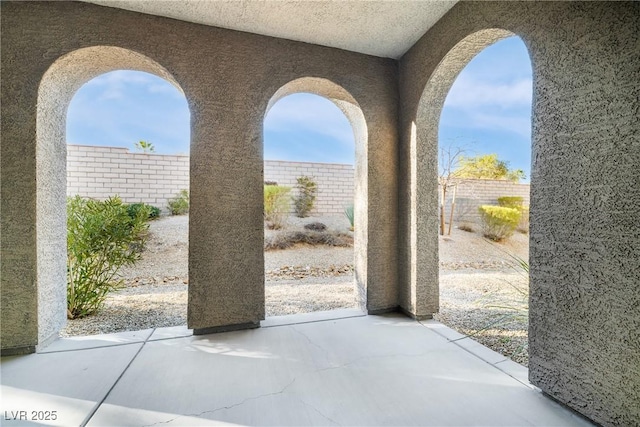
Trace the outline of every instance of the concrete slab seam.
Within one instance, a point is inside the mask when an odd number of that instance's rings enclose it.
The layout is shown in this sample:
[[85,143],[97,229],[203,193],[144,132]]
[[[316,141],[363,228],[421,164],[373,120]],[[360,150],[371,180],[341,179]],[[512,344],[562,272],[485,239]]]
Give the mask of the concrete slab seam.
[[287,323],[271,325],[261,326],[260,329],[274,328],[275,327],[290,326],[306,324],[323,322],[330,321],[347,319],[365,317],[369,314],[363,312],[362,314],[356,314],[325,319],[309,320],[304,321]]
[[425,325],[420,321],[418,321],[422,326],[432,331],[445,339],[450,343],[455,345],[479,359],[512,378],[530,389],[535,391],[539,389],[533,385],[527,382],[524,382],[511,374],[498,365],[503,362],[512,360],[506,357],[504,359],[494,363],[488,361],[473,351],[459,344],[458,341],[465,339],[469,339],[477,343],[483,347],[488,349],[489,348],[481,344],[474,340],[469,335],[451,340],[441,333],[434,329],[430,328],[426,325]]
[[100,349],[116,347],[132,345],[141,344],[145,343],[144,339],[139,341],[130,342],[124,343],[120,343],[104,345],[92,347],[81,348],[65,349],[48,351],[38,352],[35,354],[50,354],[63,353],[81,351],[93,350]]
[[97,411],[102,405],[108,397],[118,383],[138,356],[157,328],[154,328],[152,332],[146,338],[136,353],[131,359],[127,365],[116,379],[112,385],[104,396],[87,416],[80,425],[81,427],[85,427],[93,417]]

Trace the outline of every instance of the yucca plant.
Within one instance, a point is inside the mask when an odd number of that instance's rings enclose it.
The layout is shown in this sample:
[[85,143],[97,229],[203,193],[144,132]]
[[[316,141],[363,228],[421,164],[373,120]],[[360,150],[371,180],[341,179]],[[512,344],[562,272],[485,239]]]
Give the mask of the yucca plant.
[[[483,309],[493,310],[501,313],[479,329],[472,332],[468,336],[478,336],[490,330],[507,330],[513,325],[520,325],[528,323],[529,306],[528,302],[529,298],[529,291],[528,287],[529,279],[529,263],[520,257],[504,250],[487,239],[487,242],[511,258],[510,267],[523,279],[521,285],[511,280],[502,280],[516,292],[516,298],[512,301],[494,303],[495,300],[501,298],[494,292],[490,292],[484,297],[477,301]],[[525,341],[508,355],[513,359],[517,357],[527,350],[528,343]]]
[[353,231],[354,229],[354,206],[352,205],[348,205],[344,210],[344,214],[347,218],[349,220],[350,226],[350,230]]

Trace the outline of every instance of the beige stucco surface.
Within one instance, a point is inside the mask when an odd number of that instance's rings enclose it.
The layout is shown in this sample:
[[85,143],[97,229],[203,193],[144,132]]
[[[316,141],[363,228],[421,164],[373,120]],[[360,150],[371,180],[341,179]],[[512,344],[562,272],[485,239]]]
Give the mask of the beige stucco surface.
[[400,276],[400,304],[417,317],[427,316],[437,309],[437,199],[436,182],[437,124],[446,91],[440,91],[474,54],[507,32],[520,36],[529,50],[534,75],[531,197],[529,379],[543,391],[603,425],[636,425],[640,417],[640,185],[640,7],[639,3],[460,2],[401,59],[400,74],[401,123]]
[[332,47],[382,57],[399,58],[433,25],[455,4],[457,0],[420,1],[410,0],[335,0],[313,1],[287,0],[267,1],[245,0],[217,0],[213,1],[191,0],[158,1],[154,0],[86,0],[92,3],[224,28]]
[[221,29],[82,3],[2,2],[1,234],[2,350],[30,350],[48,340],[63,323],[64,255],[64,111],[73,91],[92,76],[117,68],[142,69],[173,80],[186,94],[191,112],[191,186],[189,326],[196,329],[256,325],[264,316],[264,269],[262,249],[262,122],[269,103],[282,87],[322,93],[353,114],[357,136],[366,127],[366,139],[357,147],[356,186],[356,276],[361,304],[371,313],[401,307],[409,316],[428,317],[438,308],[436,153],[437,120],[448,84],[471,56],[488,44],[512,33],[521,36],[530,53],[534,74],[530,260],[530,380],[543,391],[603,425],[633,425],[640,417],[640,219],[640,104],[640,5],[636,3],[462,2],[453,7],[399,62],[330,48]]
[[[184,91],[191,111],[191,186],[189,326],[198,329],[259,322],[264,316],[263,228],[262,209],[262,123],[270,99],[284,84],[305,77],[321,78],[349,95],[366,122],[367,134],[359,151],[358,196],[363,225],[358,238],[361,264],[358,280],[362,303],[370,311],[388,310],[397,306],[395,264],[397,159],[396,151],[397,87],[396,62],[339,50],[232,31],[83,3],[2,3],[2,97],[13,101],[2,104],[2,349],[32,347],[57,330],[64,321],[64,249],[64,112],[71,96],[80,85],[98,74],[120,68],[139,69],[170,79]],[[43,80],[42,99],[37,116],[38,88]],[[39,295],[45,303],[38,306]]]

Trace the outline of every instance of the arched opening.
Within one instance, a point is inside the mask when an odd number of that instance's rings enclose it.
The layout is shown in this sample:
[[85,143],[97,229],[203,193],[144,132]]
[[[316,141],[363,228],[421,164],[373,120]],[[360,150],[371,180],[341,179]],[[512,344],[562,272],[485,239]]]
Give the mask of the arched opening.
[[[140,71],[118,70],[99,75],[83,85],[73,96],[67,112],[67,196],[100,203],[117,197],[122,204],[114,210],[126,210],[128,216],[120,216],[118,221],[145,221],[137,218],[140,209],[148,209],[149,215],[140,236],[145,240],[134,243],[136,263],[121,265],[111,283],[118,282],[120,286],[108,293],[97,311],[86,316],[82,315],[83,307],[94,309],[88,287],[76,286],[72,303],[68,301],[71,317],[61,335],[66,336],[89,335],[181,325],[186,324],[188,271],[188,199],[182,193],[188,195],[189,181],[189,162],[190,116],[187,101],[183,93],[171,83],[158,76]],[[80,257],[69,254],[72,261],[86,255],[83,243],[90,239],[102,239],[99,229],[89,233],[78,227],[85,222],[67,223],[74,237],[68,247]],[[78,214],[88,208],[81,200],[68,201],[68,208],[76,211],[72,218],[80,218]],[[89,276],[69,273],[74,282]],[[104,275],[98,275],[94,283],[100,283]],[[95,204],[91,206],[106,208],[106,204]]]
[[[456,44],[439,63],[427,83],[421,96],[415,121],[412,125],[411,134],[411,228],[411,254],[414,268],[411,275],[412,288],[416,290],[415,305],[416,311],[426,317],[439,312],[441,305],[440,274],[436,274],[439,265],[441,250],[444,244],[450,244],[447,239],[450,210],[448,204],[444,205],[445,238],[438,236],[442,228],[440,202],[442,193],[440,184],[441,170],[439,166],[439,133],[444,103],[456,78],[467,64],[479,53],[489,46],[501,40],[514,36],[511,32],[500,29],[488,29],[471,34]],[[478,248],[490,247],[489,243],[480,240]],[[490,92],[484,96],[495,97],[497,94]],[[509,256],[504,252],[504,258],[509,260]],[[481,200],[482,204],[488,204],[486,200]],[[500,194],[505,197],[510,194]],[[455,154],[455,148],[451,154]]]
[[38,93],[36,128],[36,163],[37,185],[36,189],[37,241],[38,336],[39,346],[44,346],[54,339],[65,324],[66,316],[66,261],[66,186],[67,172],[66,117],[71,99],[81,86],[99,75],[120,69],[134,70],[153,74],[170,82],[182,92],[180,86],[168,71],[150,58],[130,50],[109,46],[97,46],[76,50],[57,59],[45,73],[40,83]]
[[[332,102],[344,115],[351,126],[355,148],[355,160],[351,173],[352,192],[338,187],[346,185],[338,182],[350,173],[346,165],[325,165],[307,164],[307,170],[295,172],[295,166],[281,176],[290,186],[300,177],[310,177],[316,185],[320,184],[327,187],[318,189],[327,204],[314,210],[322,215],[335,216],[330,220],[329,229],[320,233],[325,233],[333,239],[336,235],[339,241],[344,234],[349,239],[349,226],[353,225],[353,255],[351,263],[354,273],[344,269],[344,254],[336,256],[330,254],[322,265],[314,266],[314,259],[306,260],[303,268],[331,275],[330,270],[343,270],[332,272],[340,276],[354,277],[355,303],[361,310],[366,310],[366,251],[367,205],[366,186],[367,170],[366,157],[367,129],[363,113],[354,98],[343,88],[328,80],[319,78],[301,78],[288,83],[279,89],[270,99],[264,116],[266,121],[268,115],[274,105],[287,96],[302,93],[320,96]],[[313,307],[322,310],[332,306],[331,301],[325,305],[321,303],[293,309],[297,312],[314,311]],[[276,299],[284,297],[272,295],[270,300],[271,290],[267,287],[266,292],[268,309],[270,305],[278,306]],[[278,183],[277,174],[274,179],[267,175],[271,173],[266,167],[265,180]],[[267,275],[271,274],[268,268],[275,266],[267,253]],[[345,215],[345,208],[352,219],[352,225]],[[316,168],[319,176],[314,179],[313,175]],[[287,182],[285,175],[297,175],[289,177]],[[314,298],[309,294],[305,299]],[[267,309],[267,314],[275,311]],[[331,190],[337,193],[330,194]],[[334,301],[333,305],[340,303]]]
[[439,122],[439,200],[440,204],[439,257],[440,312],[434,317],[439,321],[522,364],[528,364],[528,233],[531,151],[531,100],[532,96],[531,62],[521,38],[512,36],[488,46],[472,59],[459,74],[448,93]]

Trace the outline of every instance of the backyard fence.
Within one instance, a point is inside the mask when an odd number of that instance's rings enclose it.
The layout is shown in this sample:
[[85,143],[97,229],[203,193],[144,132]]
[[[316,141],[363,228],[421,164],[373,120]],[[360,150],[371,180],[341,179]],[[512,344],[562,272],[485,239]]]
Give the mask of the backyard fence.
[[[102,199],[118,194],[126,203],[144,202],[158,207],[167,212],[167,201],[184,189],[189,189],[189,156],[134,153],[125,148],[76,145],[67,145],[67,194]],[[274,181],[281,185],[295,187],[297,176],[312,176],[318,185],[318,194],[312,215],[342,215],[345,207],[353,203],[354,189],[354,170],[353,165],[280,161],[266,160],[264,164],[264,181]],[[484,204],[497,204],[497,198],[503,196],[523,196],[525,205],[529,205],[529,185],[497,180],[466,180],[458,186],[455,217],[456,221],[476,223],[479,219],[477,207]],[[450,205],[451,190],[447,198],[447,213]]]
[[[123,201],[129,203],[144,202],[158,207],[167,212],[167,201],[175,196],[183,189],[189,189],[189,155],[169,155],[134,153],[125,148],[76,145],[67,145],[67,196],[77,195],[101,199],[114,195],[119,195]],[[266,160],[264,164],[264,181],[274,181],[281,185],[295,187],[297,177],[304,175],[313,177],[318,185],[318,194],[312,215],[342,215],[345,207],[353,203],[354,187],[354,169],[352,165],[279,161]]]

